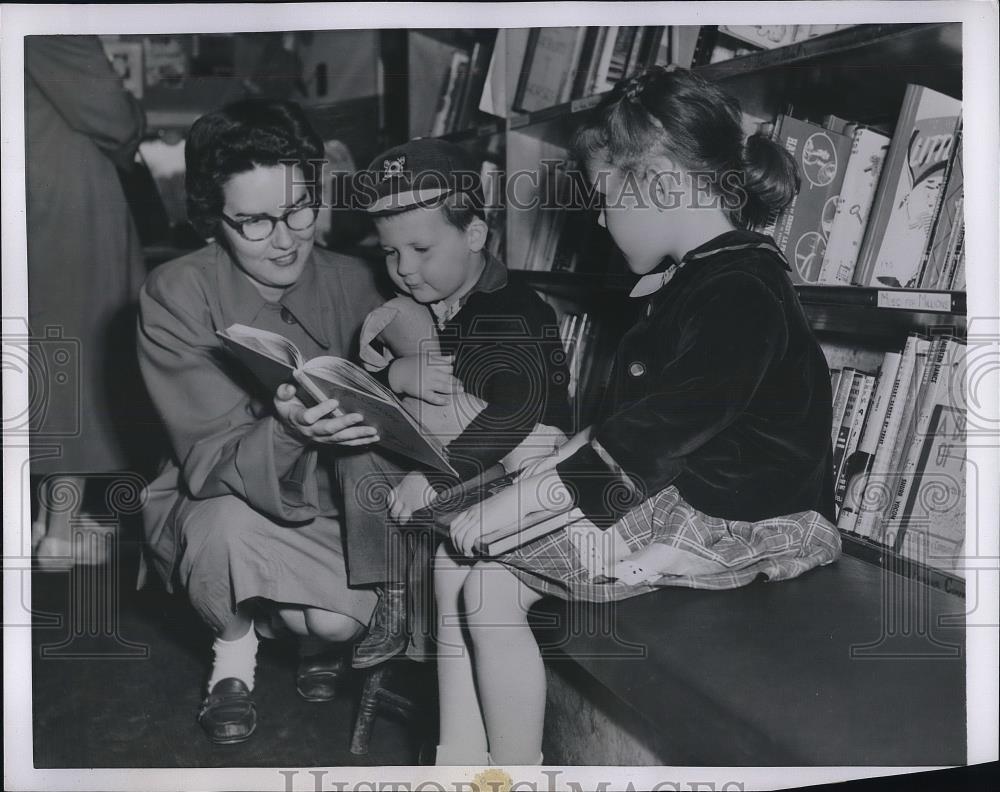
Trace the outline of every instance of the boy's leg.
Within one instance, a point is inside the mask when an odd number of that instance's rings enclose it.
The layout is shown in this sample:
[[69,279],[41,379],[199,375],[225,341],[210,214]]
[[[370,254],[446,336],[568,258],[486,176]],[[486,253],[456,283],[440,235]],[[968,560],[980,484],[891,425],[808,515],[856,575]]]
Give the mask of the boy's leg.
[[405,581],[406,560],[402,556],[403,541],[395,522],[389,518],[389,494],[405,475],[404,470],[373,451],[346,454],[336,459],[336,477],[343,497],[345,550],[349,583],[353,586],[380,585],[388,582],[401,583]]
[[375,585],[379,592],[379,601],[368,627],[368,635],[354,646],[353,665],[358,668],[371,667],[404,651],[409,640],[406,625],[406,574],[409,554],[405,538],[389,515],[389,495],[394,487],[405,475],[404,471],[376,453],[370,451],[337,458],[336,471],[344,502],[344,531],[348,578],[351,585]]
[[487,738],[474,676],[470,647],[466,638],[462,615],[463,608],[462,590],[472,568],[471,563],[451,555],[444,543],[438,550],[434,562],[434,588],[437,605],[436,614],[437,663],[440,714],[440,729],[437,765],[455,764],[470,765],[486,764]]
[[526,586],[500,563],[488,561],[478,563],[463,585],[466,618],[472,643],[475,673],[483,715],[487,728],[490,757],[495,764],[536,764],[540,761],[545,707],[546,687],[545,673],[539,649],[527,621],[528,609],[542,596]]

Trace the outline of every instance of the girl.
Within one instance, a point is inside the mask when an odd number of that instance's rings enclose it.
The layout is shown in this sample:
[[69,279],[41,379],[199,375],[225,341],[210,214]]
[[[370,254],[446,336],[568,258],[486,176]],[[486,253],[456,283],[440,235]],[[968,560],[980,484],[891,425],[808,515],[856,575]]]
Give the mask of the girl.
[[[544,594],[602,602],[652,591],[645,583],[666,574],[686,575],[681,584],[730,587],[752,579],[764,566],[739,566],[739,579],[711,553],[678,552],[678,537],[710,544],[720,537],[750,537],[743,550],[765,533],[793,536],[818,548],[807,562],[765,567],[773,580],[836,558],[840,541],[827,519],[833,517],[830,451],[831,398],[828,368],[785,272],[789,268],[770,238],[748,230],[788,203],[797,189],[794,162],[776,144],[758,134],[743,142],[739,104],[716,87],[687,72],[654,68],[622,84],[576,135],[573,148],[605,202],[599,218],[640,280],[631,295],[646,301],[640,320],[622,337],[598,421],[545,460],[525,470],[516,485],[464,513],[451,524],[452,549],[439,551],[435,568],[441,722],[438,764],[540,763],[545,694],[544,667],[526,620],[527,610]],[[583,527],[548,536],[493,560],[468,562],[478,542],[513,533],[523,517],[576,509]]]

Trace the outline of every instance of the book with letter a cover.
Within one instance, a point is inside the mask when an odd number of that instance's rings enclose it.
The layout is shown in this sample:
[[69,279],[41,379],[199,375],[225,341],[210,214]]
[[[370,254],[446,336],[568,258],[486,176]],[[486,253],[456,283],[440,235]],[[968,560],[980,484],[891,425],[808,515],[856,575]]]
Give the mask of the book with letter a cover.
[[364,418],[364,423],[376,429],[380,438],[378,445],[422,465],[457,477],[457,473],[450,463],[443,445],[409,414],[393,393],[361,368],[344,359],[324,356],[305,361],[296,346],[282,335],[239,324],[235,324],[217,333],[227,350],[251,370],[272,394],[283,383],[295,383],[299,400],[309,407],[331,398],[337,399],[344,413],[360,413]]

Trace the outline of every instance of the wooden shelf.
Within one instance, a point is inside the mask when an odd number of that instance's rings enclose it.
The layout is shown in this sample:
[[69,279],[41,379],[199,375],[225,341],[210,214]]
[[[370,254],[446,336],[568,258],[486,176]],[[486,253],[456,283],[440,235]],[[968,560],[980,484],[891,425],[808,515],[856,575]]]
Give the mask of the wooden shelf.
[[917,580],[936,589],[964,598],[965,594],[965,580],[955,574],[903,557],[890,547],[854,534],[841,532],[843,553],[897,574]]
[[961,64],[961,23],[949,23],[873,24],[859,25],[778,48],[767,50],[695,68],[696,72],[707,79],[720,80],[789,65],[804,65],[808,62],[825,60],[837,56],[840,60],[877,51],[884,66],[897,63],[907,63],[912,57],[925,56],[929,49],[944,50],[952,55]]
[[[797,285],[796,290],[816,332],[860,337],[900,338],[911,332],[947,332],[960,336],[966,333],[966,296],[964,292],[944,292],[940,291]],[[635,276],[624,274],[585,274],[523,270],[511,270],[511,276],[541,291],[568,299],[588,299],[595,293],[626,293],[636,284]]]
[[503,119],[495,118],[472,127],[455,131],[439,136],[439,139],[451,142],[459,142],[481,138],[491,137],[505,132],[505,124]]

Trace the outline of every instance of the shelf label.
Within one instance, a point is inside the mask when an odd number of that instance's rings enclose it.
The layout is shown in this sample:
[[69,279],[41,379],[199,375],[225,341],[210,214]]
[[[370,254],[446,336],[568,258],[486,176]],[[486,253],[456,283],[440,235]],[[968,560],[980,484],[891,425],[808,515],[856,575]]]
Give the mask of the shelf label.
[[525,126],[530,123],[530,114],[515,114],[510,116],[509,121],[509,125],[511,129],[517,129]]
[[599,104],[604,94],[597,94],[592,96],[576,99],[571,102],[571,113],[576,113],[591,109]]
[[877,296],[877,307],[882,308],[889,308],[919,311],[942,312],[946,313],[951,312],[952,308],[951,294],[947,292],[930,292],[893,290],[891,291],[879,290]]

